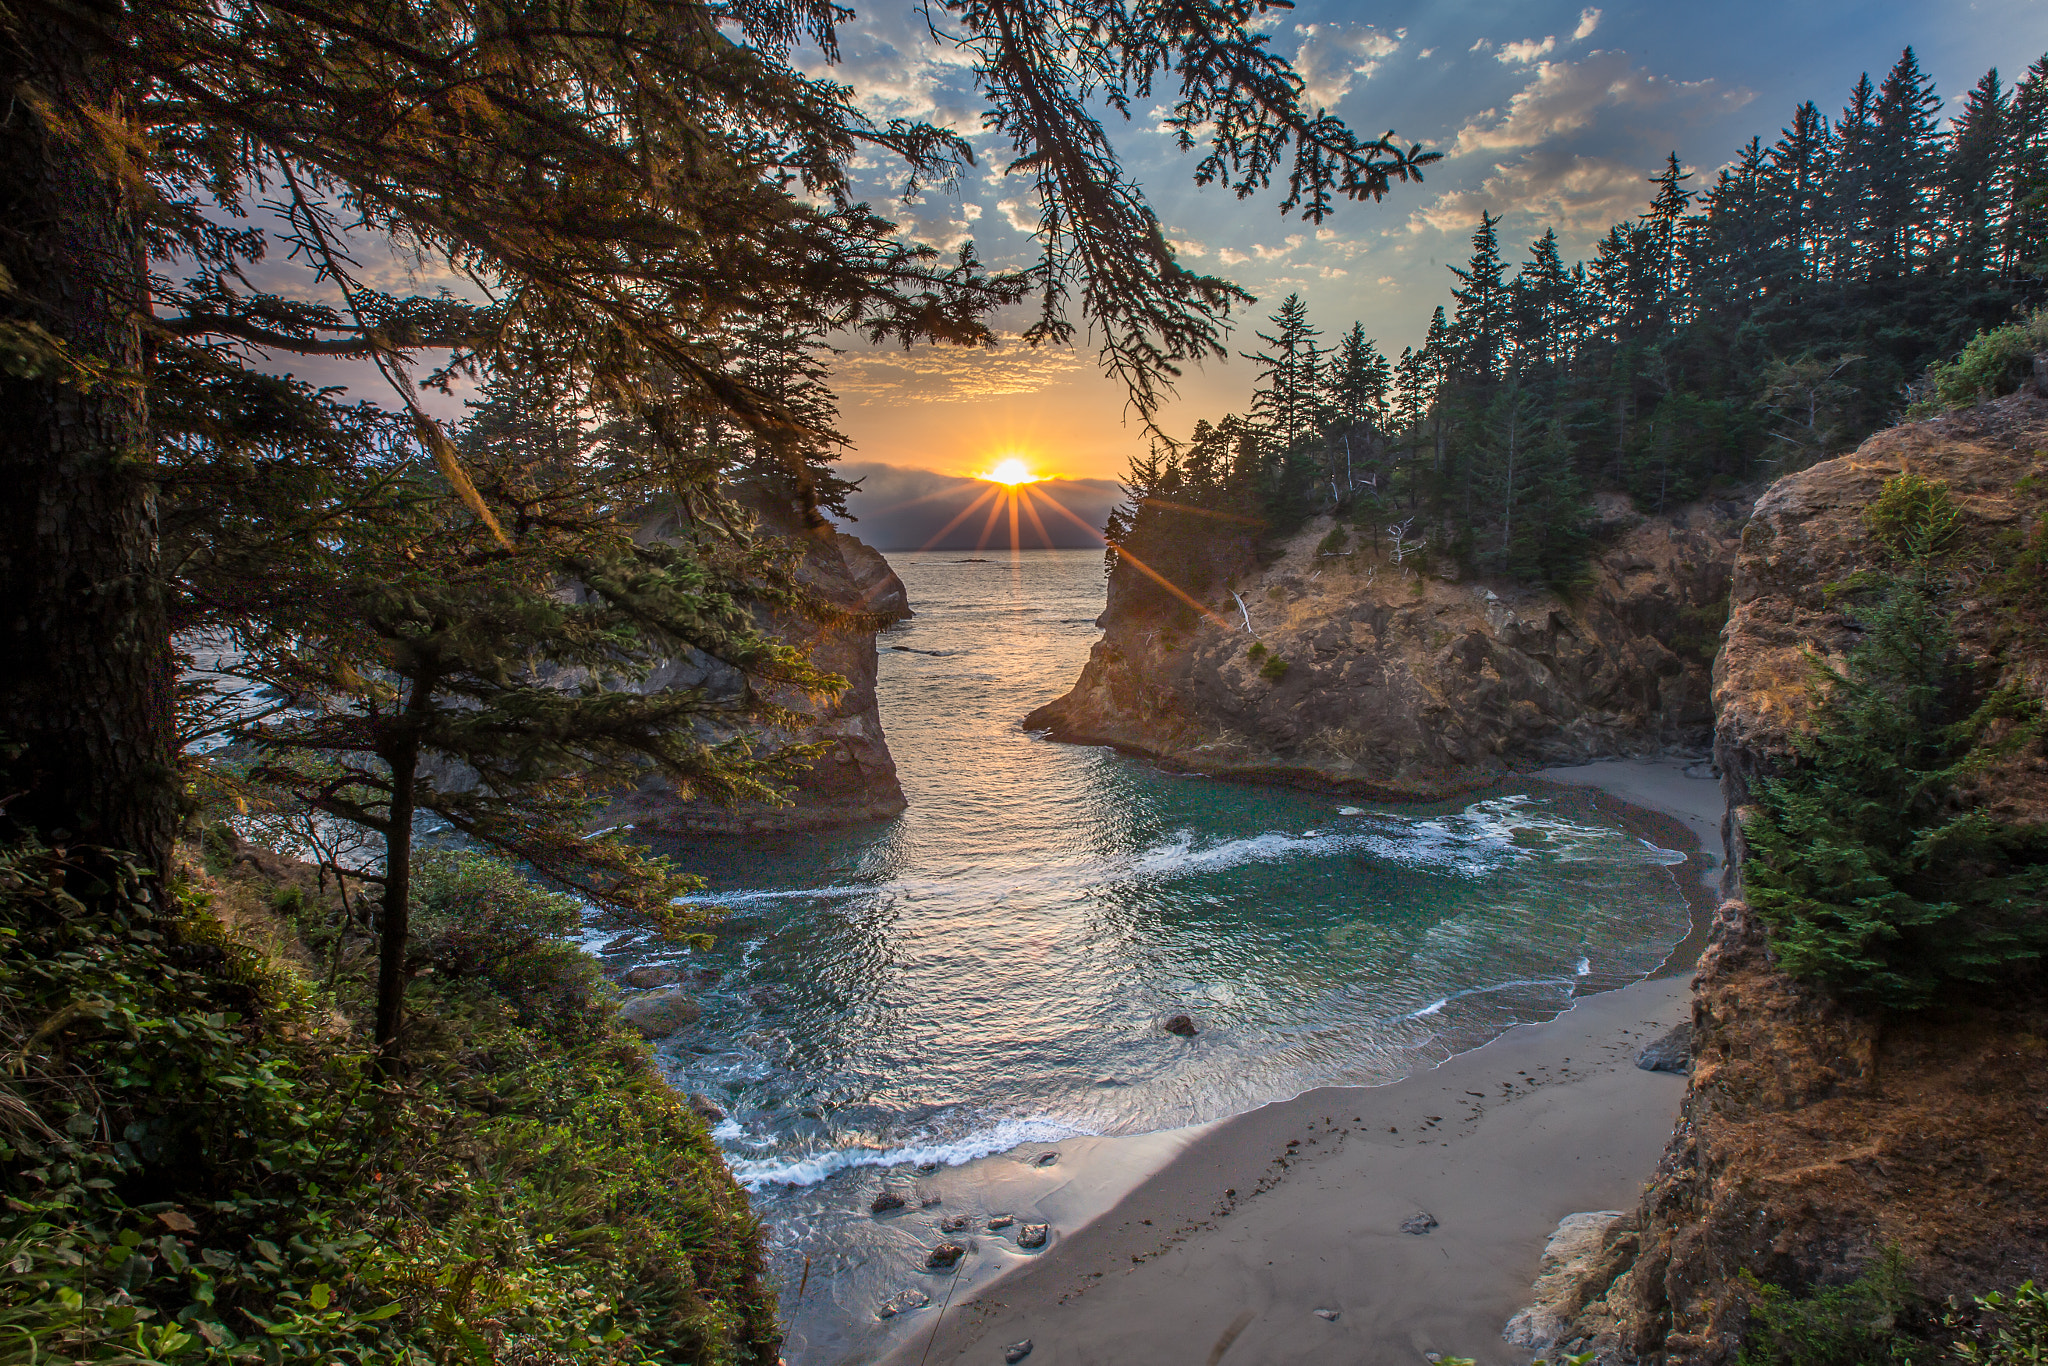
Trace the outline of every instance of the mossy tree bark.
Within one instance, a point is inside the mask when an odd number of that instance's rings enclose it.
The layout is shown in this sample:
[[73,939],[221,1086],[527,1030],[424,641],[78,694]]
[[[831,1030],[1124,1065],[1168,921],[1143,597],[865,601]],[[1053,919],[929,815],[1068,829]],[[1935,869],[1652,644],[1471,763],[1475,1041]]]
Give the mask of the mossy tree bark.
[[144,359],[139,323],[148,302],[140,207],[116,153],[132,125],[120,85],[105,62],[80,46],[66,26],[16,8],[0,43],[0,264],[8,274],[0,295],[0,796],[7,826],[55,841],[83,841],[130,850],[152,869],[166,868],[176,817],[171,655],[160,579],[148,414],[139,380]]

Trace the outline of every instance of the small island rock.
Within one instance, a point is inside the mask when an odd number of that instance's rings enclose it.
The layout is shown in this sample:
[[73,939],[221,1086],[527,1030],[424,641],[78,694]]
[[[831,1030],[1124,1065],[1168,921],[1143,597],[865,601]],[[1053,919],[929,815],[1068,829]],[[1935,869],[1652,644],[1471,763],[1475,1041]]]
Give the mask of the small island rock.
[[1030,1249],[1043,1248],[1048,1240],[1048,1224],[1022,1224],[1017,1236],[1017,1245],[1021,1248]]
[[1170,1016],[1161,1025],[1164,1031],[1185,1038],[1194,1036],[1200,1031],[1190,1015],[1183,1013]]
[[926,1268],[932,1270],[949,1270],[955,1267],[967,1250],[964,1246],[948,1241],[939,1244],[930,1251],[925,1260]]
[[648,989],[672,986],[680,980],[680,974],[673,968],[657,965],[643,964],[632,967],[624,973],[622,980],[629,988]]
[[876,1195],[871,1203],[871,1213],[877,1215],[901,1209],[907,1205],[903,1196],[893,1191],[885,1189]]
[[701,1018],[702,1010],[696,1001],[681,989],[668,989],[632,998],[621,1007],[618,1018],[650,1040],[666,1038]]

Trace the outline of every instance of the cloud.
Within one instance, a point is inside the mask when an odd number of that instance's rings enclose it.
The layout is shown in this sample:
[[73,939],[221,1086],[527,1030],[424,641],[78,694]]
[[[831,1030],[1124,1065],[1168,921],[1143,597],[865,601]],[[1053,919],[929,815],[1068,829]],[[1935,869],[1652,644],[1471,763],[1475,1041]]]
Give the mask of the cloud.
[[1601,9],[1589,7],[1583,10],[1572,36],[1573,42],[1582,41],[1590,36],[1596,29],[1602,16]]
[[1234,266],[1252,259],[1250,255],[1232,248],[1227,247],[1220,250],[1218,254],[1220,262],[1226,266]]
[[1631,64],[1624,52],[1596,51],[1579,61],[1539,62],[1533,80],[1511,99],[1506,110],[1486,109],[1460,129],[1451,156],[1532,147],[1589,126],[1600,111],[1610,108],[1644,109],[1672,104],[1691,105],[1700,113],[1718,113],[1739,107],[1754,97],[1748,89],[1724,87],[1712,79],[1690,82],[1670,80]]
[[952,402],[1036,392],[1084,369],[1079,353],[1070,347],[1030,347],[1011,335],[995,350],[931,346],[902,350],[848,351],[834,361],[832,385],[839,397],[855,401],[885,397],[894,402]]
[[1282,245],[1273,247],[1256,244],[1251,248],[1253,252],[1260,260],[1273,260],[1285,256],[1300,246],[1305,239],[1301,234],[1294,234],[1287,237]]
[[[974,505],[992,490],[986,481],[867,460],[838,464],[836,473],[860,481],[860,488],[847,499],[856,523],[849,529],[864,542],[885,551],[931,548],[959,551],[1009,549],[1009,528],[1002,504],[992,526],[987,515],[989,504]],[[1035,522],[1028,514],[1018,517],[1020,542],[1033,549],[1049,540],[1054,548],[1098,548],[1102,538],[1088,529],[1104,525],[1109,509],[1123,499],[1122,489],[1112,480],[1052,478],[1025,487],[1039,515]],[[1050,498],[1082,525],[1044,505]]]
[[1350,91],[1355,77],[1370,79],[1385,59],[1397,51],[1407,32],[1406,28],[1387,33],[1368,25],[1333,23],[1295,26],[1302,39],[1294,59],[1295,69],[1304,82],[1307,104],[1319,108],[1335,108]]
[[1504,64],[1527,64],[1555,50],[1558,42],[1554,35],[1538,40],[1532,39],[1506,43],[1496,55],[1496,60]]
[[996,207],[1010,227],[1016,231],[1028,234],[1035,233],[1039,227],[1036,205],[1027,205],[1023,199],[1013,198],[998,201]]
[[1348,275],[1348,270],[1340,267],[1324,266],[1318,268],[1320,276],[1325,279],[1340,278]]
[[1410,231],[1433,230],[1465,234],[1475,226],[1482,212],[1532,215],[1564,232],[1597,230],[1643,211],[1650,194],[1643,169],[1627,161],[1586,155],[1561,148],[1541,148],[1497,167],[1478,187],[1445,194],[1410,218]]
[[1203,243],[1196,239],[1184,237],[1169,238],[1169,244],[1177,257],[1197,258],[1208,254],[1209,248]]
[[1336,230],[1325,226],[1317,229],[1314,236],[1318,242],[1326,242],[1333,241],[1337,236]]

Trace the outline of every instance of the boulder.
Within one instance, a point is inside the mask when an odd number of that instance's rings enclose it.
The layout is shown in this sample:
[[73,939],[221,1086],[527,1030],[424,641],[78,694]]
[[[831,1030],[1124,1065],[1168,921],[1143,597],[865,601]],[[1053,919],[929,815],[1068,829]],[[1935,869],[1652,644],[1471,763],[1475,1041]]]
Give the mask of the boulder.
[[970,1222],[969,1216],[962,1214],[947,1217],[941,1221],[940,1231],[948,1234],[957,1233],[965,1231]]
[[1426,1235],[1438,1226],[1438,1221],[1431,1215],[1426,1212],[1419,1212],[1400,1223],[1400,1227],[1403,1232],[1419,1236]]
[[1164,1031],[1181,1037],[1193,1037],[1200,1031],[1190,1015],[1182,1013],[1173,1015],[1164,1020],[1161,1026]]
[[1559,1224],[1544,1248],[1529,1304],[1512,1316],[1503,1333],[1504,1340],[1515,1346],[1546,1354],[1564,1334],[1571,1317],[1583,1307],[1602,1269],[1602,1254],[1608,1233],[1623,1218],[1620,1210],[1568,1214]]
[[885,1189],[874,1197],[871,1203],[871,1214],[879,1215],[901,1209],[906,1206],[906,1200],[902,1195],[892,1190]]
[[939,1244],[928,1253],[925,1262],[926,1269],[935,1271],[954,1269],[967,1250],[963,1245],[947,1241]]
[[620,1021],[636,1029],[647,1039],[654,1040],[666,1038],[700,1019],[703,1012],[697,1002],[684,991],[672,988],[636,996],[628,1000],[618,1012]]
[[1030,1355],[1033,1349],[1033,1343],[1029,1338],[1006,1346],[1004,1350],[1004,1360],[1007,1366],[1013,1366]]
[[680,975],[675,969],[665,966],[644,964],[632,967],[623,974],[622,981],[626,986],[638,989],[652,989],[675,985],[680,979]]
[[1017,1236],[1017,1246],[1026,1249],[1035,1249],[1044,1247],[1048,1239],[1049,1227],[1045,1224],[1022,1224]]
[[1678,1073],[1689,1072],[1692,1059],[1693,1026],[1689,1020],[1675,1026],[1669,1031],[1643,1048],[1637,1059],[1637,1066],[1644,1070]]

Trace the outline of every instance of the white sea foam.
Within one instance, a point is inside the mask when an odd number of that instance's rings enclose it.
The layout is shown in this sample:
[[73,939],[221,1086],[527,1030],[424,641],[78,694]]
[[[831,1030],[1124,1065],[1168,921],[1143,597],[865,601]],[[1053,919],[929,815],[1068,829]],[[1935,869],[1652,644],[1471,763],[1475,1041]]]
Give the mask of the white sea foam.
[[1582,959],[1573,979],[1516,979],[1469,988],[1439,999],[1426,1006],[1393,1018],[1395,1022],[1411,1021],[1438,1014],[1453,1001],[1523,987],[1546,987],[1574,988],[1576,977],[1590,973],[1590,962]]
[[812,1186],[840,1171],[860,1167],[887,1167],[910,1165],[956,1166],[1011,1150],[1026,1143],[1051,1143],[1093,1132],[1048,1119],[1007,1119],[952,1140],[927,1139],[892,1148],[846,1147],[803,1155],[732,1161],[731,1166],[735,1179],[750,1192],[771,1185]]
[[[696,897],[695,901],[729,908],[806,899],[830,902],[885,896],[932,896],[987,904],[1020,893],[1098,888],[1194,876],[1253,864],[1361,853],[1381,862],[1446,876],[1479,879],[1540,860],[1626,862],[1635,847],[1609,830],[1579,824],[1531,806],[1529,797],[1515,795],[1478,802],[1443,817],[1419,820],[1342,808],[1366,818],[1341,831],[1272,832],[1204,841],[1185,828],[1138,850],[977,876],[896,880],[803,888],[737,891]],[[1682,863],[1684,856],[1643,841],[1648,863]],[[1540,831],[1540,845],[1518,844],[1516,831]]]

